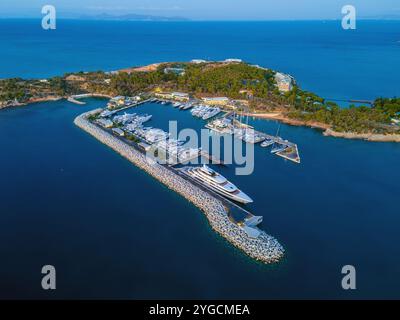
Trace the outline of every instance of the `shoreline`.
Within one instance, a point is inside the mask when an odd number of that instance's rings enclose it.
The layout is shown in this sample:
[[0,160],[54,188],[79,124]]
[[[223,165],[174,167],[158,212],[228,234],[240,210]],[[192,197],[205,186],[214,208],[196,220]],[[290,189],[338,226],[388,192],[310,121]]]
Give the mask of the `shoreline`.
[[32,98],[25,102],[21,103],[2,106],[0,104],[0,110],[15,107],[19,107],[28,106],[32,104],[44,102],[48,102],[59,101],[64,99],[68,101],[69,102],[82,105],[86,103],[78,101],[77,99],[86,98],[99,98],[110,99],[113,97],[111,96],[106,94],[96,93],[88,93],[86,94],[77,95],[65,96],[50,96],[42,98]]
[[316,122],[310,122],[288,118],[280,112],[272,112],[268,113],[249,113],[245,115],[257,118],[267,120],[274,120],[293,126],[301,126],[321,130],[324,137],[331,137],[347,139],[358,140],[362,140],[370,142],[395,142],[400,143],[400,135],[396,134],[391,134],[386,135],[382,134],[366,133],[344,132],[338,132],[333,130],[330,125],[322,123]]
[[17,107],[21,107],[28,106],[32,104],[43,102],[47,102],[58,101],[64,99],[64,97],[58,96],[48,96],[50,97],[38,98],[32,98],[25,102],[16,104],[14,102],[13,104],[0,106],[0,110],[10,108]]
[[275,120],[276,120],[281,122],[287,124],[294,126],[303,126],[324,130],[330,129],[330,125],[318,122],[313,122],[315,121],[310,122],[289,118],[280,112],[271,112],[267,113],[252,113],[244,114],[253,117],[262,119]]
[[400,143],[400,135],[391,134],[393,135],[376,134],[370,133],[360,134],[348,132],[339,132],[329,129],[325,130],[322,134],[327,137],[331,137],[348,139],[359,140],[363,140],[371,142],[389,142]]
[[[322,131],[323,136],[355,140],[362,140],[370,142],[389,142],[400,143],[400,134],[387,134],[389,135],[382,134],[366,133],[344,132],[338,132],[333,130],[330,125],[314,121],[306,121],[289,118],[281,112],[267,112],[265,113],[246,113],[244,114],[258,119],[271,120],[275,120],[288,125],[295,126],[310,127],[308,128],[317,129]],[[0,106],[0,110],[15,107],[21,107],[36,103],[58,101],[64,99],[71,103],[81,105],[86,104],[78,100],[82,98],[91,98],[89,97],[98,98],[110,99],[113,97],[107,94],[95,93],[85,93],[85,94],[66,96],[53,96],[42,98],[33,98],[23,103],[16,105]]]
[[82,114],[75,118],[74,124],[97,139],[99,141],[113,150],[136,166],[150,175],[169,188],[182,196],[202,211],[205,215],[212,229],[236,247],[243,251],[247,255],[266,264],[278,262],[284,256],[284,249],[276,239],[262,231],[258,238],[251,238],[241,229],[236,225],[230,221],[227,210],[221,201],[211,195],[170,170],[155,162],[150,162],[145,155],[141,153],[109,133],[99,128],[86,119],[93,114],[97,113],[102,109],[97,109]]

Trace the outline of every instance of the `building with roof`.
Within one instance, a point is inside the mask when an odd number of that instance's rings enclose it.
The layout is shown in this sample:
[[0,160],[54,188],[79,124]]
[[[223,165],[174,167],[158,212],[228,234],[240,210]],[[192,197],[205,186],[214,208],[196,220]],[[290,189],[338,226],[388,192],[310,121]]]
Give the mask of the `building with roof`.
[[224,62],[229,63],[242,63],[243,61],[242,59],[232,58],[228,58],[230,59],[225,59]]
[[278,88],[280,92],[288,92],[292,90],[293,88],[294,78],[289,75],[278,72],[275,75],[275,80],[277,84]]
[[166,99],[171,99],[173,98],[172,93],[162,92],[156,92],[155,95],[157,98]]
[[151,149],[151,145],[148,144],[144,142],[140,142],[139,144],[138,142],[138,146],[142,149],[147,152]]
[[113,126],[113,122],[111,120],[107,119],[98,119],[97,122],[99,124],[105,128],[111,128]]
[[188,93],[176,92],[172,92],[174,93],[171,93],[172,98],[179,101],[189,101],[190,98]]
[[230,100],[226,97],[204,97],[206,98],[202,98],[202,99],[205,104],[212,105],[219,105],[224,106],[228,104]]
[[209,62],[207,60],[199,59],[194,59],[190,61],[192,62],[190,63],[196,64],[200,64]]
[[124,136],[125,134],[123,130],[119,128],[113,128],[112,130],[114,134],[118,135],[119,136]]

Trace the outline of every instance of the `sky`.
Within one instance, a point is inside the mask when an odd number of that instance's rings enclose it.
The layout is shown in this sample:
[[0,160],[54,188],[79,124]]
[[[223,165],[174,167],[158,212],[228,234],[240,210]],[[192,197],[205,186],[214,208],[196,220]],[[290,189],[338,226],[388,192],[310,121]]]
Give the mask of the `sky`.
[[177,16],[195,20],[317,20],[338,19],[342,18],[341,8],[348,4],[356,6],[358,18],[387,18],[400,17],[400,0],[0,0],[0,18],[15,17],[41,17],[41,7],[50,3],[56,7],[58,17],[77,17],[107,13],[112,15],[135,14],[153,15],[170,17]]

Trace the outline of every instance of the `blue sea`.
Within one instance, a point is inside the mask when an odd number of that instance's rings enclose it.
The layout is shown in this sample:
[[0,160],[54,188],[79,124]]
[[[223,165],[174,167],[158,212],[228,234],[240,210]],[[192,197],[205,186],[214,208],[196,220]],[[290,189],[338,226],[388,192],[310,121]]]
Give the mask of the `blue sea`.
[[[199,210],[72,124],[74,117],[87,110],[105,106],[106,100],[89,99],[81,106],[64,101],[42,103],[0,111],[0,284],[0,298],[190,298],[211,299],[234,298],[274,299],[281,298],[400,298],[400,261],[399,172],[400,145],[393,143],[375,143],[324,137],[319,130],[281,125],[281,136],[299,144],[303,164],[297,165],[274,156],[259,146],[255,148],[255,173],[250,176],[235,176],[233,166],[216,168],[252,197],[255,202],[247,208],[255,214],[264,216],[263,229],[278,239],[286,249],[286,257],[275,265],[263,265],[253,261],[213,232],[204,216]],[[186,61],[194,58],[219,59],[234,57],[292,74],[302,87],[328,98],[373,99],[377,96],[399,96],[398,75],[400,71],[400,22],[360,21],[356,31],[342,31],[339,22],[111,22],[59,20],[56,31],[42,31],[39,20],[0,20],[0,78],[13,77],[42,78],[73,71],[110,70],[162,61]],[[161,105],[147,104],[134,111],[154,114],[149,125],[168,129],[168,120],[178,120],[180,126],[201,129],[205,123],[192,117],[189,113]],[[41,290],[41,267],[46,264],[55,265],[57,272],[57,288],[54,292]],[[357,271],[357,290],[344,291],[341,286],[343,265],[354,265]],[[279,124],[272,121],[249,119],[258,130],[274,134]]]

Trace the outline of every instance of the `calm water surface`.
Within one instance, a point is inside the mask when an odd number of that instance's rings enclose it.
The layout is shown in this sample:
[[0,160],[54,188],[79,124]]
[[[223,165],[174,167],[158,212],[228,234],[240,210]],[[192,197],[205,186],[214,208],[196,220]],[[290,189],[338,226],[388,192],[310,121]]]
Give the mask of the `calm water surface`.
[[[232,166],[217,168],[256,200],[249,208],[253,212],[264,216],[263,228],[278,239],[286,247],[287,255],[283,261],[273,266],[266,266],[253,262],[214,233],[201,213],[184,199],[172,192],[87,134],[73,125],[73,118],[84,111],[105,105],[105,101],[90,99],[86,106],[77,106],[64,101],[37,104],[27,107],[0,111],[0,146],[3,154],[0,160],[0,251],[3,258],[0,273],[2,281],[0,297],[55,298],[306,298],[312,297],[343,298],[398,297],[400,255],[397,206],[399,171],[395,170],[400,154],[400,145],[384,144],[326,138],[313,129],[282,126],[281,132],[284,137],[299,143],[303,162],[299,166],[271,155],[267,149],[255,147],[255,173],[250,176],[236,176]],[[169,120],[176,120],[200,131],[205,122],[193,118],[190,113],[159,105],[149,104],[138,108],[136,112],[152,113],[151,126],[167,129]],[[43,264],[54,264],[58,270],[57,292],[49,293],[40,289],[40,269]],[[340,289],[341,267],[346,264],[356,265],[358,273],[358,290],[350,293]],[[255,127],[271,133],[276,131],[277,123],[253,120]]]
[[[264,217],[263,228],[283,244],[287,254],[283,261],[271,267],[253,262],[214,233],[201,213],[187,202],[73,125],[74,117],[87,110],[105,106],[105,100],[90,99],[84,107],[62,101],[0,111],[0,254],[2,258],[0,269],[0,298],[395,298],[399,298],[400,276],[399,219],[398,196],[400,145],[391,143],[372,143],[323,137],[317,130],[282,125],[281,136],[299,144],[303,164],[297,165],[271,155],[268,149],[255,147],[255,173],[250,176],[236,176],[232,166],[217,168],[256,201],[247,209]],[[328,97],[372,99],[380,95],[389,96],[400,95],[398,84],[400,22],[360,22],[356,32],[343,32],[337,22],[215,23],[163,23],[59,21],[57,31],[47,32],[40,29],[40,21],[0,20],[0,77],[30,77],[39,78],[80,70],[110,70],[160,61],[186,61],[193,58],[220,59],[235,57],[293,74],[304,88]],[[149,125],[168,129],[168,120],[178,120],[180,128],[191,127],[200,130],[205,122],[191,117],[190,113],[171,108],[148,104],[139,108],[154,115]],[[57,267],[57,291],[47,293],[40,288],[41,268],[46,263]],[[341,289],[341,267],[347,263],[357,267],[357,291],[346,292]],[[276,133],[277,123],[268,121],[250,120],[256,128],[272,134]]]

